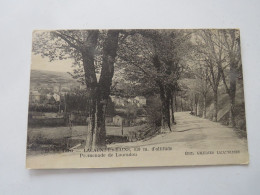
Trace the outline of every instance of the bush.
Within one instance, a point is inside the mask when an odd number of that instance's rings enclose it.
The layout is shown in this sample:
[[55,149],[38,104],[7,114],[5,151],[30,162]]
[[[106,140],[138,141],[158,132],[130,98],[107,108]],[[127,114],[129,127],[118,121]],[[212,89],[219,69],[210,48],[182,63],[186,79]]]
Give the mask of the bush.
[[29,107],[29,111],[44,112],[58,112],[59,110],[59,105],[43,104],[30,104]]
[[52,118],[40,119],[36,119],[28,118],[28,126],[31,127],[51,127],[66,126],[66,122],[64,118]]
[[149,99],[149,106],[148,104],[146,110],[148,117],[148,125],[155,128],[161,126],[161,120],[162,116],[161,109],[161,102],[159,98],[157,97],[153,97]]

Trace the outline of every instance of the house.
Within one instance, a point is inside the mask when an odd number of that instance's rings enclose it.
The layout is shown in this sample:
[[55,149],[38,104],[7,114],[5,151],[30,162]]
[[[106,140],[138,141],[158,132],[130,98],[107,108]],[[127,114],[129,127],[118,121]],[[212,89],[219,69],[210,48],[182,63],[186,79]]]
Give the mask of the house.
[[141,106],[145,106],[146,104],[146,98],[143,96],[136,96],[134,99],[138,101],[137,105],[140,107]]
[[113,96],[109,96],[111,97],[111,101],[117,106],[125,106],[127,103],[127,99],[122,97]]
[[80,90],[82,90],[86,89],[86,85],[80,84],[79,87]]
[[41,94],[37,91],[31,91],[30,96],[30,100],[34,102],[39,102],[41,98]]
[[112,94],[110,97],[112,102],[116,103],[115,102],[116,96],[112,96]]
[[60,92],[60,94],[59,92],[60,96],[64,96],[69,93],[67,92]]
[[53,89],[54,92],[60,92],[60,86],[54,86]]
[[49,101],[52,97],[52,96],[49,92],[46,96],[46,97]]
[[30,112],[28,116],[29,116],[30,119],[44,119],[45,117],[44,113],[38,112]]
[[131,104],[137,104],[138,102],[139,101],[134,98],[128,98],[127,102]]
[[60,95],[59,95],[55,93],[54,92],[53,97],[57,103],[58,102],[60,101]]
[[113,124],[117,126],[121,126],[124,120],[125,119],[121,116],[117,115],[113,117]]
[[113,124],[113,116],[106,116],[105,121],[105,123],[109,125],[112,124]]

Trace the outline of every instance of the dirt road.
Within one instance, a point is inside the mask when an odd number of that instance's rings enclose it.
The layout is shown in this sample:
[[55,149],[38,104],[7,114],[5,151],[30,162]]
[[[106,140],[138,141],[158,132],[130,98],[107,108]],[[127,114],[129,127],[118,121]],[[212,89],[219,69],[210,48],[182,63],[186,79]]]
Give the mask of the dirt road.
[[[38,155],[33,155],[27,156],[27,161],[26,163],[28,168],[56,168],[89,167],[120,167],[155,166],[190,165],[203,165],[226,164],[245,164],[248,162],[247,147],[246,139],[241,139],[233,129],[208,120],[193,116],[186,112],[176,113],[176,117],[177,125],[172,126],[173,131],[168,133],[160,134],[148,140],[133,142],[111,144],[107,145],[108,149],[113,149],[117,147],[128,149],[135,153],[138,146],[143,149],[148,148],[148,152],[136,153],[134,157],[128,157],[124,158],[115,156],[103,158],[104,159],[88,157],[81,158],[82,152],[84,156],[89,153],[83,153],[83,149],[77,149],[72,152]],[[214,155],[186,155],[186,152],[195,152],[214,151]],[[152,152],[154,148],[172,148],[168,151],[158,152]],[[220,151],[222,152],[231,151],[239,151],[237,154],[215,154]],[[105,152],[101,155],[107,155],[108,152]],[[93,152],[93,154],[101,154]]]
[[223,149],[227,150],[230,149],[234,149],[243,151],[247,151],[247,143],[245,138],[239,138],[237,134],[233,129],[215,122],[213,122],[207,119],[203,119],[195,116],[190,115],[189,112],[176,112],[175,116],[177,124],[172,127],[172,132],[167,133],[158,135],[148,140],[142,141],[125,143],[117,144],[112,144],[107,147],[116,147],[149,146],[154,145],[159,146],[163,146],[166,144],[172,146],[174,150],[183,149],[194,149],[198,150],[205,149],[209,150],[219,149]]

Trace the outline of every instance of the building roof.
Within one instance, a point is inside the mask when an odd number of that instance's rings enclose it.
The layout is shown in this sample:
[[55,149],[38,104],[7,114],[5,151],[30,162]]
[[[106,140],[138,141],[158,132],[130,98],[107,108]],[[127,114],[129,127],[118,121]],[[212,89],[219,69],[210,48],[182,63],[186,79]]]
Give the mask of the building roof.
[[42,95],[37,91],[31,91],[31,95]]
[[147,99],[143,96],[136,96],[135,99]]

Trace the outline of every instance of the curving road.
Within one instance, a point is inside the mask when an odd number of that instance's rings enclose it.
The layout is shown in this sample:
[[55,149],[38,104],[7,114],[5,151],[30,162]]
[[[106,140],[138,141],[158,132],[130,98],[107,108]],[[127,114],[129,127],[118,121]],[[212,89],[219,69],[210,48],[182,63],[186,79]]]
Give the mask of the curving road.
[[175,112],[175,117],[177,124],[172,127],[172,132],[167,133],[158,135],[148,140],[144,141],[133,142],[120,144],[112,144],[108,147],[119,147],[150,146],[154,145],[159,146],[165,146],[163,145],[172,146],[175,150],[182,149],[189,149],[204,150],[202,149],[213,150],[217,149],[234,150],[247,151],[247,142],[246,138],[240,138],[234,129],[228,127],[216,122],[213,122],[207,119],[203,119],[195,116],[190,115],[189,112]]
[[[208,120],[193,116],[186,112],[176,113],[176,117],[177,125],[173,126],[173,132],[160,134],[148,140],[144,141],[131,142],[118,144],[111,144],[106,147],[110,148],[119,147],[126,148],[131,147],[145,146],[142,149],[146,148],[148,152],[139,153],[138,156],[133,157],[81,158],[80,155],[81,153],[85,154],[82,149],[72,152],[58,153],[52,154],[27,156],[27,160],[26,162],[27,168],[75,168],[86,167],[90,168],[95,167],[127,167],[148,166],[197,165],[233,164],[248,164],[247,142],[245,138],[239,138],[237,134],[233,129]],[[228,151],[238,151],[240,153],[223,155],[222,152],[226,152]],[[157,152],[159,148],[171,148],[170,151]],[[204,152],[209,153],[214,150],[214,155],[204,155]],[[130,149],[135,153],[136,149]],[[155,147],[157,151],[152,152]],[[220,155],[216,154],[220,151]],[[199,155],[202,151],[203,155]],[[193,156],[189,153],[194,153]]]

